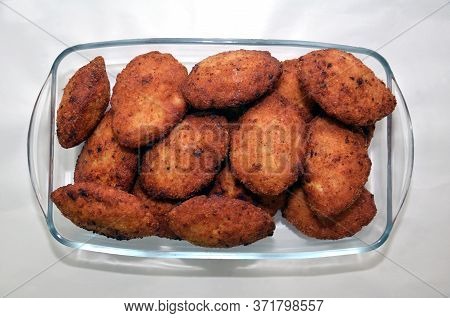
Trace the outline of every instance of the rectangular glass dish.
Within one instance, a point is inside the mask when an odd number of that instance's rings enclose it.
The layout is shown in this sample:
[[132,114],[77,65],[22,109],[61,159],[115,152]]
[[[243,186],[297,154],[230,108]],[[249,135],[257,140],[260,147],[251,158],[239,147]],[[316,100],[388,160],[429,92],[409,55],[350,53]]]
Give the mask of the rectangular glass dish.
[[[31,118],[28,137],[28,159],[30,175],[34,190],[51,234],[59,242],[69,247],[112,254],[156,258],[237,259],[302,259],[361,253],[378,248],[387,240],[393,225],[406,197],[410,183],[413,165],[414,154],[412,125],[407,106],[389,65],[385,59],[375,51],[363,48],[323,43],[277,40],[208,39],[137,39],[83,44],[66,49],[54,61],[50,73],[39,94]],[[349,52],[363,60],[392,91],[397,100],[396,110],[391,115],[377,123],[375,134],[369,149],[369,155],[372,161],[372,170],[366,187],[374,194],[378,212],[374,220],[360,232],[352,237],[335,241],[319,240],[306,237],[291,228],[278,214],[275,218],[277,227],[273,236],[250,245],[225,249],[201,248],[186,242],[152,237],[127,241],[119,241],[94,234],[77,227],[64,217],[50,199],[50,193],[59,187],[73,182],[73,173],[76,161],[83,145],[70,149],[63,149],[56,139],[56,113],[65,85],[76,70],[98,55],[104,56],[112,88],[117,75],[129,61],[137,55],[152,51],[170,53],[190,70],[199,61],[218,52],[240,49],[267,50],[280,61],[299,57],[314,49],[335,48]]]

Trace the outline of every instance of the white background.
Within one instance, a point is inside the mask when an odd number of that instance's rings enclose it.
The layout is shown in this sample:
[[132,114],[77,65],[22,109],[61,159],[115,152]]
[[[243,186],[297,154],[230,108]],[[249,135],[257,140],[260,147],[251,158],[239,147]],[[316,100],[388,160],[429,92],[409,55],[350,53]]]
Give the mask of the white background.
[[[439,297],[450,293],[450,4],[425,19],[421,20],[444,4],[444,0],[422,1],[254,1],[115,1],[11,1],[0,0],[0,138],[1,144],[0,167],[0,295],[14,297],[37,296],[194,297],[287,297],[406,296]],[[389,62],[403,91],[412,115],[415,136],[416,156],[414,174],[409,198],[388,242],[379,251],[362,255],[303,261],[241,261],[157,260],[121,257],[79,251],[57,261],[72,250],[54,241],[49,235],[33,194],[27,170],[26,137],[29,119],[35,99],[55,57],[68,45],[97,41],[148,37],[225,37],[291,39],[339,43],[376,49],[390,40],[396,38],[379,51]]]

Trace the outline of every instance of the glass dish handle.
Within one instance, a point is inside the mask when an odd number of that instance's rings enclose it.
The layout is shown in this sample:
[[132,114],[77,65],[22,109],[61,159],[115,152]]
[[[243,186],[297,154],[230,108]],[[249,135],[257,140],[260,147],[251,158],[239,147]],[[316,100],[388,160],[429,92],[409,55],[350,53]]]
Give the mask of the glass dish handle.
[[[411,117],[404,97],[395,78],[391,79],[393,84],[392,90],[397,99],[397,106],[395,110],[388,120],[391,126],[391,147],[392,183],[392,221],[394,224],[406,200],[410,186],[412,176],[414,161],[414,138]],[[405,107],[400,107],[401,103]],[[392,129],[395,125],[396,129]]]
[[50,93],[51,84],[52,80],[49,74],[39,93],[34,106],[29,125],[27,145],[28,164],[29,172],[34,192],[44,217],[47,218],[48,194],[48,188],[49,166],[41,162],[49,163],[50,152],[51,117],[50,119],[51,112]]

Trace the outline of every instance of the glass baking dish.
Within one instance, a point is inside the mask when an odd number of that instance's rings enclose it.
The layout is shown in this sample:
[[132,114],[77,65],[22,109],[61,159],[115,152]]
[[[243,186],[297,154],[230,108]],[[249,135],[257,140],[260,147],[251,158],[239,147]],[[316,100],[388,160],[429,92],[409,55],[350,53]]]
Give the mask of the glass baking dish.
[[[408,193],[413,168],[414,150],[412,124],[405,100],[387,61],[377,52],[363,48],[325,43],[279,40],[203,39],[137,39],[81,44],[64,50],[55,60],[35,104],[30,123],[28,137],[28,159],[30,176],[34,190],[51,234],[57,241],[69,247],[112,254],[156,258],[227,259],[304,259],[363,253],[380,247],[387,239]],[[393,114],[378,123],[369,151],[373,167],[366,187],[375,195],[378,212],[374,220],[355,236],[337,241],[325,241],[308,238],[293,230],[278,214],[275,218],[277,226],[273,237],[267,238],[250,245],[226,249],[200,248],[185,242],[152,237],[128,241],[119,241],[94,234],[77,227],[64,217],[50,199],[50,194],[54,189],[73,182],[73,173],[76,160],[82,146],[70,149],[63,149],[56,140],[55,115],[65,85],[77,69],[98,55],[104,56],[112,88],[119,72],[134,56],[155,50],[172,54],[190,70],[195,63],[210,55],[223,51],[239,49],[249,49],[266,50],[280,60],[296,58],[312,50],[323,48],[335,48],[350,52],[364,61],[391,89],[397,100],[397,106]]]

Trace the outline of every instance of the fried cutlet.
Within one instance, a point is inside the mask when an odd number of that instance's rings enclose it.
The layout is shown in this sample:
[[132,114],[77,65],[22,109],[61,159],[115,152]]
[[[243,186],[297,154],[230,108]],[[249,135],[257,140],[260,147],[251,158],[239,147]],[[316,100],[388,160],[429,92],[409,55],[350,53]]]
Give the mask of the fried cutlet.
[[361,126],[368,126],[388,115],[394,110],[396,103],[395,97],[382,81],[375,76],[374,72],[365,65],[357,58],[351,54],[337,49],[327,49],[310,52],[300,58],[299,77],[305,90],[320,106],[327,114],[347,124]]
[[328,217],[335,215],[348,208],[359,196],[368,178],[371,167],[371,161],[368,156],[366,136],[359,130],[353,130],[330,118],[324,117],[316,117],[309,125],[306,154],[304,164],[305,169],[304,180],[304,190],[309,204],[312,210],[321,215]]
[[365,226],[369,224],[375,216],[377,211],[373,196],[370,192],[364,189],[354,204],[347,209],[325,223],[318,218],[316,214],[310,209],[302,188],[298,186],[293,190],[288,199],[287,207],[283,211],[283,217],[285,218],[301,232],[308,236],[320,239],[336,240],[346,237],[352,236],[361,230]]
[[229,138],[226,118],[212,115],[202,116],[196,116],[190,115],[174,128],[167,137],[144,154],[140,178],[143,189],[152,197],[179,200],[187,198],[198,192],[212,182],[228,152]]
[[274,196],[281,193],[297,180],[302,170],[301,164],[304,154],[306,125],[301,116],[297,107],[278,94],[271,94],[249,109],[241,118],[239,128],[232,131],[230,154],[231,169],[234,175],[251,191],[258,194]]
[[111,99],[111,104],[113,111],[113,130],[120,143],[126,147],[137,148],[146,145],[159,139],[169,132],[177,123],[181,121],[187,110],[187,106],[181,93],[180,86],[187,76],[187,69],[171,55],[158,52],[150,52],[134,58],[118,75]]
[[80,182],[61,187],[51,193],[51,198],[63,215],[76,225],[89,231],[104,235],[108,237],[120,240],[126,240],[154,235],[158,228],[158,224],[153,214],[153,210],[144,204],[142,200],[130,194],[112,187],[93,183]]
[[215,196],[207,197],[202,195],[192,198],[173,209],[169,214],[169,224],[171,229],[181,238],[188,241],[193,244],[205,247],[230,247],[242,245],[247,245],[264,238],[272,235],[275,228],[275,224],[270,216],[259,208],[245,201],[233,199],[221,196]]
[[80,68],[70,79],[65,88],[57,113],[57,135],[59,142],[63,148],[71,148],[85,141],[93,131],[101,119],[108,106],[110,98],[110,86],[103,57],[98,56],[88,64]]
[[281,73],[281,65],[279,61],[273,57],[269,52],[252,50],[238,50],[232,51],[224,52],[208,57],[195,65],[181,88],[185,98],[191,106],[197,109],[224,108],[235,107],[252,102],[272,90]]

